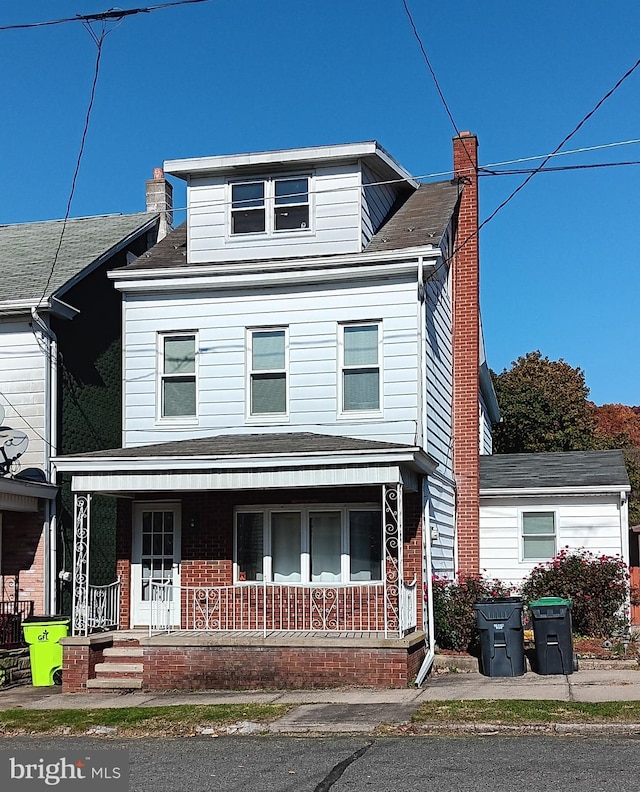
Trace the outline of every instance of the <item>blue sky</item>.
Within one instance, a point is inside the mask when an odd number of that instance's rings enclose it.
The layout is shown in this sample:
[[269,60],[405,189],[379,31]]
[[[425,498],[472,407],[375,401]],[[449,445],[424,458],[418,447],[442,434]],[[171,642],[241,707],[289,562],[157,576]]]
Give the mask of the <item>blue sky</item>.
[[[95,102],[72,207],[71,216],[144,210],[144,182],[164,159],[376,139],[416,177],[450,170],[453,127],[436,92],[400,0],[329,0],[310,4],[297,0],[217,0],[130,17],[115,25],[105,40]],[[483,319],[489,363],[498,372],[531,349],[583,368],[594,402],[640,404],[640,345],[637,337],[640,273],[638,165],[539,174],[481,233]],[[550,153],[639,58],[640,4],[635,0],[587,0],[571,3],[460,0],[454,4],[407,0],[457,127],[479,135],[481,165]],[[0,223],[21,222],[64,217],[92,82],[96,48],[81,23],[0,33],[0,149],[2,156]],[[640,67],[565,146],[571,150],[640,139]],[[107,2],[25,0],[0,8],[0,26],[105,11]],[[640,160],[640,143],[558,158],[553,164],[574,165]],[[525,176],[495,176],[481,179],[481,218],[486,218]],[[184,193],[177,189],[176,204],[184,206]]]

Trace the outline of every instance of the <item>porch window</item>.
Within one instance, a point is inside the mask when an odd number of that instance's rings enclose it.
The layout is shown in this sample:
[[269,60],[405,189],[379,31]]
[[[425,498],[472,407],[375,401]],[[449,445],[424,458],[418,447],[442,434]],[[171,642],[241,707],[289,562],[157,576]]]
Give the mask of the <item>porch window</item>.
[[341,384],[342,394],[341,409],[342,413],[363,412],[376,412],[380,410],[380,348],[381,327],[379,323],[368,323],[366,324],[351,324],[341,326]]
[[250,330],[249,336],[249,412],[251,416],[283,415],[287,413],[287,331],[283,328]]
[[278,507],[270,507],[249,511],[239,510],[236,514],[235,559],[235,582],[258,581],[289,583],[340,583],[366,581],[380,581],[382,577],[382,530],[380,510],[376,507],[353,507],[343,506],[334,508],[301,507],[295,510]]
[[524,561],[535,560],[543,560],[551,558],[555,555],[556,545],[555,512],[523,512],[522,517],[522,557]]
[[162,418],[172,418],[192,416],[196,416],[196,336],[193,332],[181,334],[162,334],[159,339],[160,401],[160,413]]

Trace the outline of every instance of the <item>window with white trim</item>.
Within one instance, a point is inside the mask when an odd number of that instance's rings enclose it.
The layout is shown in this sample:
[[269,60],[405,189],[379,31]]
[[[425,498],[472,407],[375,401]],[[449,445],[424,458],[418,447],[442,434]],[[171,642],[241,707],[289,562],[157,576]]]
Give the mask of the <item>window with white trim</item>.
[[159,373],[159,392],[160,418],[172,418],[195,417],[197,413],[196,382],[196,346],[197,336],[194,332],[160,334],[158,341],[159,359],[158,363]]
[[231,183],[230,235],[235,236],[251,234],[272,234],[282,232],[291,232],[308,231],[310,227],[309,176],[291,176],[285,177],[258,179]]
[[381,351],[381,323],[377,322],[341,324],[339,344],[340,352],[341,413],[362,412],[379,412],[381,401],[381,369],[380,365]]
[[382,536],[381,513],[378,507],[356,506],[340,506],[321,508],[314,506],[293,507],[269,507],[236,511],[235,536],[234,581],[239,582],[263,581],[281,583],[336,583],[382,581]]
[[287,370],[288,334],[286,328],[263,328],[248,330],[248,378],[249,400],[248,411],[250,416],[283,415],[287,413]]
[[553,558],[556,552],[556,535],[555,512],[541,512],[523,512],[521,516],[522,520],[522,557],[524,561],[537,561]]

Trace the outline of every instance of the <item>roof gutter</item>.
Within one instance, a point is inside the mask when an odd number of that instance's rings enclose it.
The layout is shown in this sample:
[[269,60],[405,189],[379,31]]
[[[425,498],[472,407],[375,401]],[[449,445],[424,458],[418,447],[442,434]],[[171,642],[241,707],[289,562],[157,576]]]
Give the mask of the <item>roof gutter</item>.
[[488,498],[501,497],[530,497],[544,495],[558,496],[575,495],[594,495],[626,492],[630,492],[631,488],[629,485],[615,485],[572,486],[567,487],[563,486],[553,487],[520,487],[498,488],[480,488],[480,497]]

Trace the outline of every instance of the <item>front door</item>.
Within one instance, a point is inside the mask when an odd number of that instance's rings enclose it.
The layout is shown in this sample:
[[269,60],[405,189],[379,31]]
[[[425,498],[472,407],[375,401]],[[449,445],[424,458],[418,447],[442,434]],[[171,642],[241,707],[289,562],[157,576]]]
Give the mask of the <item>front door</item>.
[[[180,558],[181,518],[180,503],[135,503],[134,508],[134,520],[131,581],[132,591],[131,595],[132,627],[150,625],[152,583],[170,583],[178,587],[180,583]],[[173,626],[180,626],[180,597],[178,588],[166,592],[170,595],[169,618]]]

